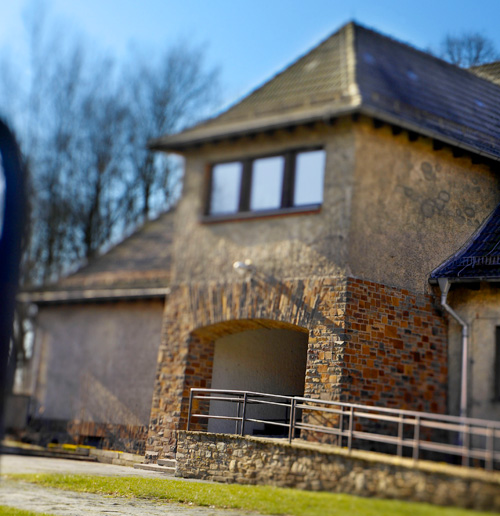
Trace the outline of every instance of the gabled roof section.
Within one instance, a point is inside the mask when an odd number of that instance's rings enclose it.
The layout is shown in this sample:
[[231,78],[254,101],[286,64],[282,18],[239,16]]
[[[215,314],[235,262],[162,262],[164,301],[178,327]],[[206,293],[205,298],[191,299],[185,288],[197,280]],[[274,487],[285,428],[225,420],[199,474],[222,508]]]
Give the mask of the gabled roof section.
[[419,50],[356,24],[349,23],[244,99],[215,118],[175,135],[165,136],[149,143],[152,149],[179,152],[202,143],[333,118],[348,113],[363,113],[496,160],[500,159],[500,86]]
[[493,82],[500,86],[500,61],[494,62],[469,68],[471,72],[478,76]]
[[430,277],[431,281],[440,278],[448,278],[456,281],[479,280],[500,280],[500,204],[485,221],[482,225],[458,252],[449,258],[431,273]]
[[417,132],[495,159],[500,159],[500,87],[476,76],[468,71],[372,31],[358,27],[356,32],[357,80],[361,92],[363,111]]
[[221,137],[242,135],[257,131],[321,119],[330,113],[334,115],[358,107],[360,102],[355,79],[355,66],[354,41],[355,25],[350,23],[334,34],[226,111],[214,118],[178,134],[164,137],[151,142],[150,147],[159,150],[179,150],[200,142],[210,141]]
[[102,255],[93,259],[76,272],[52,284],[33,289],[25,290],[18,296],[21,301],[40,302],[67,301],[138,297],[157,297],[165,294],[165,290],[169,283],[170,276],[173,228],[173,212],[169,211],[152,221],[146,222],[140,229]]

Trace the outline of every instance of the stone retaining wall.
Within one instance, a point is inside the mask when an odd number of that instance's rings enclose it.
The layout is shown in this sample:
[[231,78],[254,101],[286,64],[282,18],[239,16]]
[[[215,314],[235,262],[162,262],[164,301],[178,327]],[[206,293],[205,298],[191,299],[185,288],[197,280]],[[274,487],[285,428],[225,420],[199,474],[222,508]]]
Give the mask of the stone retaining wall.
[[349,452],[345,449],[301,442],[290,444],[284,441],[252,437],[241,437],[232,435],[179,431],[178,439],[176,476],[224,482],[247,484],[265,484],[282,487],[293,487],[310,490],[319,490],[382,498],[395,498],[441,505],[452,505],[469,508],[500,511],[500,473],[422,461],[415,463],[411,460],[370,452],[354,450]]
[[136,464],[140,464],[144,462],[144,457],[136,454],[117,451],[109,450],[89,449],[89,456],[95,458],[98,462],[103,463],[132,467]]

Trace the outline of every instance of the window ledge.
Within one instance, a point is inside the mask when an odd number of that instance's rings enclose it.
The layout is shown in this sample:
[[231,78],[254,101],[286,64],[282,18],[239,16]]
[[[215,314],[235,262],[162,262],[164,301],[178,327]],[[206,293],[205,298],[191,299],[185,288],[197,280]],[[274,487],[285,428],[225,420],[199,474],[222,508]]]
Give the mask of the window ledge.
[[227,214],[213,215],[203,215],[200,219],[200,223],[207,224],[228,222],[232,222],[268,218],[272,218],[292,215],[307,214],[318,214],[321,210],[321,204],[308,205],[300,206],[278,209],[241,212]]

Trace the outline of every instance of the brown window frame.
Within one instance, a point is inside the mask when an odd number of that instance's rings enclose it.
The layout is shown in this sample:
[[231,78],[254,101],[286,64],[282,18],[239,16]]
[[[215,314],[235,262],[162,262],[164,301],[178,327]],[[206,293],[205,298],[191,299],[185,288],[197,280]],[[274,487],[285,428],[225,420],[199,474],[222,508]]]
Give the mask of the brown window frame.
[[[273,216],[285,214],[311,213],[320,211],[323,202],[310,204],[294,205],[293,201],[295,192],[297,156],[302,153],[317,151],[326,151],[321,145],[316,147],[299,148],[282,152],[258,155],[240,159],[233,159],[214,162],[208,165],[206,175],[203,216],[202,214],[202,222],[211,222],[246,219]],[[250,206],[253,171],[253,163],[258,160],[273,157],[284,157],[283,181],[281,195],[281,202],[279,208],[252,210]],[[211,205],[213,174],[214,167],[226,163],[242,163],[242,173],[238,205],[238,210],[231,213],[211,214]]]

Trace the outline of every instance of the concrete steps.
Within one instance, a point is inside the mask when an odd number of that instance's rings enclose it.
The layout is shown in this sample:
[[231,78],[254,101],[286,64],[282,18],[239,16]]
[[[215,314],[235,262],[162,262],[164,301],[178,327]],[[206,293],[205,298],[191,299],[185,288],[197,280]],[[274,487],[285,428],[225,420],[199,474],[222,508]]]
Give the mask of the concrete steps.
[[159,472],[169,476],[174,476],[176,467],[176,459],[158,459],[156,464],[135,464],[134,467],[135,469],[139,469],[157,472]]

